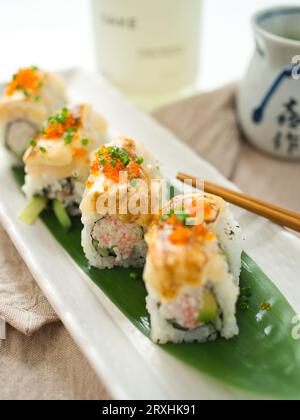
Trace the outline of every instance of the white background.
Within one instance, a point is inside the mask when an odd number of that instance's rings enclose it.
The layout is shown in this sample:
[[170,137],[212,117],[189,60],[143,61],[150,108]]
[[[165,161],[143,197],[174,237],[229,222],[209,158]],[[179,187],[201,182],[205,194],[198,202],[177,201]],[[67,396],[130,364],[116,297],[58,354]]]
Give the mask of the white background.
[[[80,66],[91,70],[95,69],[92,29],[90,14],[90,0],[0,0],[0,80],[7,79],[19,66],[35,64],[48,69],[53,69]],[[205,90],[213,88],[242,77],[252,53],[253,45],[250,18],[255,11],[262,8],[280,4],[285,4],[286,0],[204,0],[205,4],[202,21],[203,35],[201,54],[200,88]]]

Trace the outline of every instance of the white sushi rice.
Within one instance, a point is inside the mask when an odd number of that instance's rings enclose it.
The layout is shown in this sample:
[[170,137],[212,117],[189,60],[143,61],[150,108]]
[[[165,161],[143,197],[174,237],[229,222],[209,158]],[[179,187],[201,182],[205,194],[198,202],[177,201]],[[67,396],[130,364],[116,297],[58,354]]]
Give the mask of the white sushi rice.
[[165,318],[163,318],[159,311],[157,301],[153,298],[149,289],[148,290],[149,294],[146,299],[147,305],[147,309],[150,314],[151,318],[151,338],[153,342],[163,344],[170,342],[174,343],[191,342],[197,342],[202,343],[215,340],[217,337],[217,332],[215,327],[211,324],[206,324],[198,328],[186,331],[182,331],[173,327]]
[[209,229],[217,236],[222,249],[226,255],[228,260],[229,269],[233,276],[234,282],[238,286],[239,282],[241,270],[242,240],[241,234],[241,230],[239,224],[235,219],[230,209],[229,204],[226,203],[221,215],[217,219],[215,223],[209,225]]
[[[235,220],[227,204],[215,223],[209,225],[209,230],[216,234],[219,242],[221,258],[224,265],[224,275],[222,281],[212,286],[214,295],[218,304],[220,314],[214,323],[203,324],[190,330],[183,331],[175,327],[168,321],[166,316],[170,308],[162,308],[162,305],[155,291],[148,284],[147,287],[148,294],[147,299],[147,309],[151,318],[151,337],[153,341],[164,344],[170,342],[176,343],[187,342],[196,342],[203,343],[209,341],[215,340],[219,335],[225,339],[229,339],[235,336],[239,333],[236,317],[236,305],[239,294],[239,280],[241,269],[241,259],[242,247],[240,229],[238,224]],[[190,294],[191,298],[201,292],[201,288],[190,288],[182,291],[178,298],[174,303],[172,310],[177,307],[180,311],[180,306],[178,302],[183,294]],[[146,278],[148,269],[150,273],[150,268],[146,262],[145,271]],[[179,312],[176,318],[180,318]]]
[[[110,269],[114,267],[143,267],[147,250],[147,246],[144,240],[144,228],[136,223],[123,223],[115,216],[99,217],[99,215],[88,218],[88,224],[85,218],[84,228],[82,232],[82,244],[85,255],[91,265],[100,269]],[[93,239],[99,241],[98,249],[103,248],[108,248],[112,250],[115,255],[104,255],[104,253],[99,252],[93,242]]]
[[[63,203],[64,207],[70,209],[72,215],[79,215],[80,213],[79,206],[83,195],[85,184],[79,181],[74,178],[70,178],[70,181],[53,176],[43,174],[39,176],[32,176],[27,174],[25,177],[25,183],[22,189],[28,200],[30,200],[35,196],[47,196],[48,199],[52,200],[58,198]],[[64,194],[64,188],[67,182],[71,182],[71,194]]]

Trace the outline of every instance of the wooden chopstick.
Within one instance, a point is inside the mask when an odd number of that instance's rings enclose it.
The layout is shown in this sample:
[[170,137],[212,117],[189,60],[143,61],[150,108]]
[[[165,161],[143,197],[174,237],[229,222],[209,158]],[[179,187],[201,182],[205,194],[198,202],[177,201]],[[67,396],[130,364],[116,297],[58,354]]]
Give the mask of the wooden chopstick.
[[[238,192],[235,192],[235,195],[242,198],[245,198],[251,201],[263,206],[282,213],[300,220],[300,214],[290,210],[286,209],[265,201],[254,198]],[[233,192],[232,191],[224,187],[219,187],[218,185],[205,181],[205,188],[207,192],[212,191],[221,191],[219,192],[225,191],[229,193]],[[217,194],[212,192],[211,192],[211,194]]]
[[[282,208],[273,204],[260,200],[256,199],[245,194],[233,191],[221,186],[208,182],[204,182],[204,190],[208,193],[220,196],[225,200],[237,206],[245,209],[251,212],[268,219],[281,226],[285,226],[298,232],[300,232],[300,214],[290,210]],[[195,187],[198,182],[198,186],[201,181],[194,177],[183,173],[177,173],[177,179],[183,182],[188,182]]]

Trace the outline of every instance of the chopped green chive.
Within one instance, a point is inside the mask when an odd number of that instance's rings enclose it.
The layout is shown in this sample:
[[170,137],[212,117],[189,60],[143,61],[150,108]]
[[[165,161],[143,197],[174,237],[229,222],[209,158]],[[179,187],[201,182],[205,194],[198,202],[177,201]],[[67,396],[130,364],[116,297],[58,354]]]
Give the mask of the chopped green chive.
[[61,114],[59,114],[54,117],[57,122],[61,124],[64,124],[65,123],[68,116],[68,110],[67,108],[63,108],[63,111],[62,109]]
[[29,141],[29,143],[32,147],[36,146],[36,140],[33,138],[32,137]]
[[40,69],[36,66],[31,66],[31,70],[34,71],[36,71]]
[[118,153],[118,152],[120,149],[116,146],[108,146],[107,148],[108,152],[113,154],[114,153]]
[[241,291],[241,295],[246,297],[248,298],[252,296],[252,291],[250,287],[244,287],[246,288],[242,288]]
[[122,152],[121,154],[120,152],[119,158],[123,165],[126,166],[128,165],[130,160],[129,161],[129,157],[127,153],[126,152]]
[[56,122],[56,118],[54,117],[49,117],[48,120],[49,125],[51,123],[52,123]]
[[117,164],[116,161],[112,160],[110,163],[111,166],[115,168]]
[[68,133],[64,139],[64,143],[66,144],[70,144],[72,142],[73,138],[73,134],[70,133],[69,135]]
[[136,164],[140,165],[143,164],[144,160],[144,158],[140,157],[135,160]]
[[85,138],[84,137],[81,141],[81,142],[83,146],[87,146],[89,143],[89,139]]
[[174,215],[177,219],[179,221],[185,224],[186,220],[191,216],[183,209],[181,209],[179,208],[175,210],[179,212],[177,213],[176,213],[174,208],[171,208],[167,213],[162,216],[162,221],[166,221],[168,220],[170,216]]
[[40,102],[41,98],[41,97],[37,95],[37,97],[36,95],[34,99],[35,101],[36,102]]
[[73,133],[78,131],[79,130],[75,127],[70,127],[65,130],[67,133]]
[[25,97],[29,97],[29,92],[27,90],[23,90],[23,93]]
[[250,302],[246,297],[242,296],[240,299],[240,307],[242,310],[246,310],[250,309]]
[[183,223],[187,222],[186,221],[186,219],[187,219],[191,216],[187,213],[185,212],[182,214],[177,214],[175,215],[177,219],[178,220]]
[[104,166],[106,164],[106,160],[104,157],[100,159],[101,166],[102,164]]
[[132,272],[129,274],[129,278],[133,280],[137,280],[138,276],[138,274],[134,272]]
[[109,150],[109,156],[112,158],[118,158],[119,154],[119,148],[115,147],[111,147],[107,150]]
[[45,147],[41,147],[39,148],[40,152],[44,153],[48,152],[47,151]]
[[[50,117],[48,120],[49,123],[55,123],[64,124],[66,122],[67,116],[67,115],[63,113],[61,114],[60,114]],[[69,130],[68,128],[66,131]]]
[[40,81],[38,84],[38,87],[41,88],[44,86],[44,82]]
[[13,76],[13,80],[16,80],[17,76],[15,73]]
[[101,150],[101,149],[97,151],[97,154],[100,156],[104,153],[103,150]]
[[248,301],[244,301],[240,303],[240,308],[245,311],[249,310],[250,308],[249,302]]

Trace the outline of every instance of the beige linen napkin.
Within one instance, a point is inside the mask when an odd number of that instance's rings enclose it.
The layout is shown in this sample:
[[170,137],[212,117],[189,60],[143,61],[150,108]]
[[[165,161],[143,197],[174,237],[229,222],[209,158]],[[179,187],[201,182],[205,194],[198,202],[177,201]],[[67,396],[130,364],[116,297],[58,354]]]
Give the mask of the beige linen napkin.
[[[2,228],[0,228],[0,316],[18,330],[28,335],[32,334],[39,330],[33,337],[26,337],[9,327],[7,340],[0,345],[0,398],[83,398],[106,398],[108,395],[100,384],[73,342],[60,324],[44,325],[59,320],[39,289]],[[299,164],[273,160],[257,151],[245,142],[238,129],[235,112],[235,84],[216,91],[200,95],[166,107],[155,112],[154,117],[170,129],[205,159],[213,164],[227,177],[233,180],[246,192],[298,210],[300,209],[300,198],[298,181],[299,171]],[[46,391],[41,390],[46,383]]]
[[0,247],[1,251],[0,258],[0,317],[4,319],[15,328],[27,335],[32,334],[44,325],[58,320],[57,316],[35,282],[25,264],[0,224]]
[[41,400],[56,399],[73,400],[84,399],[82,400],[110,399],[109,395],[65,329],[61,323],[54,323],[43,327],[31,337],[26,336],[11,327],[7,327],[7,340],[0,342],[0,400],[12,399]]
[[293,163],[281,160],[276,160],[264,154],[250,146],[240,133],[236,119],[235,106],[235,99],[236,85],[231,85],[216,91],[190,98],[177,104],[173,104],[155,112],[154,116],[163,124],[176,133],[179,138],[188,144],[203,158],[218,168],[225,176],[233,181],[244,191],[257,197],[300,211],[299,177],[300,171],[300,162]]

